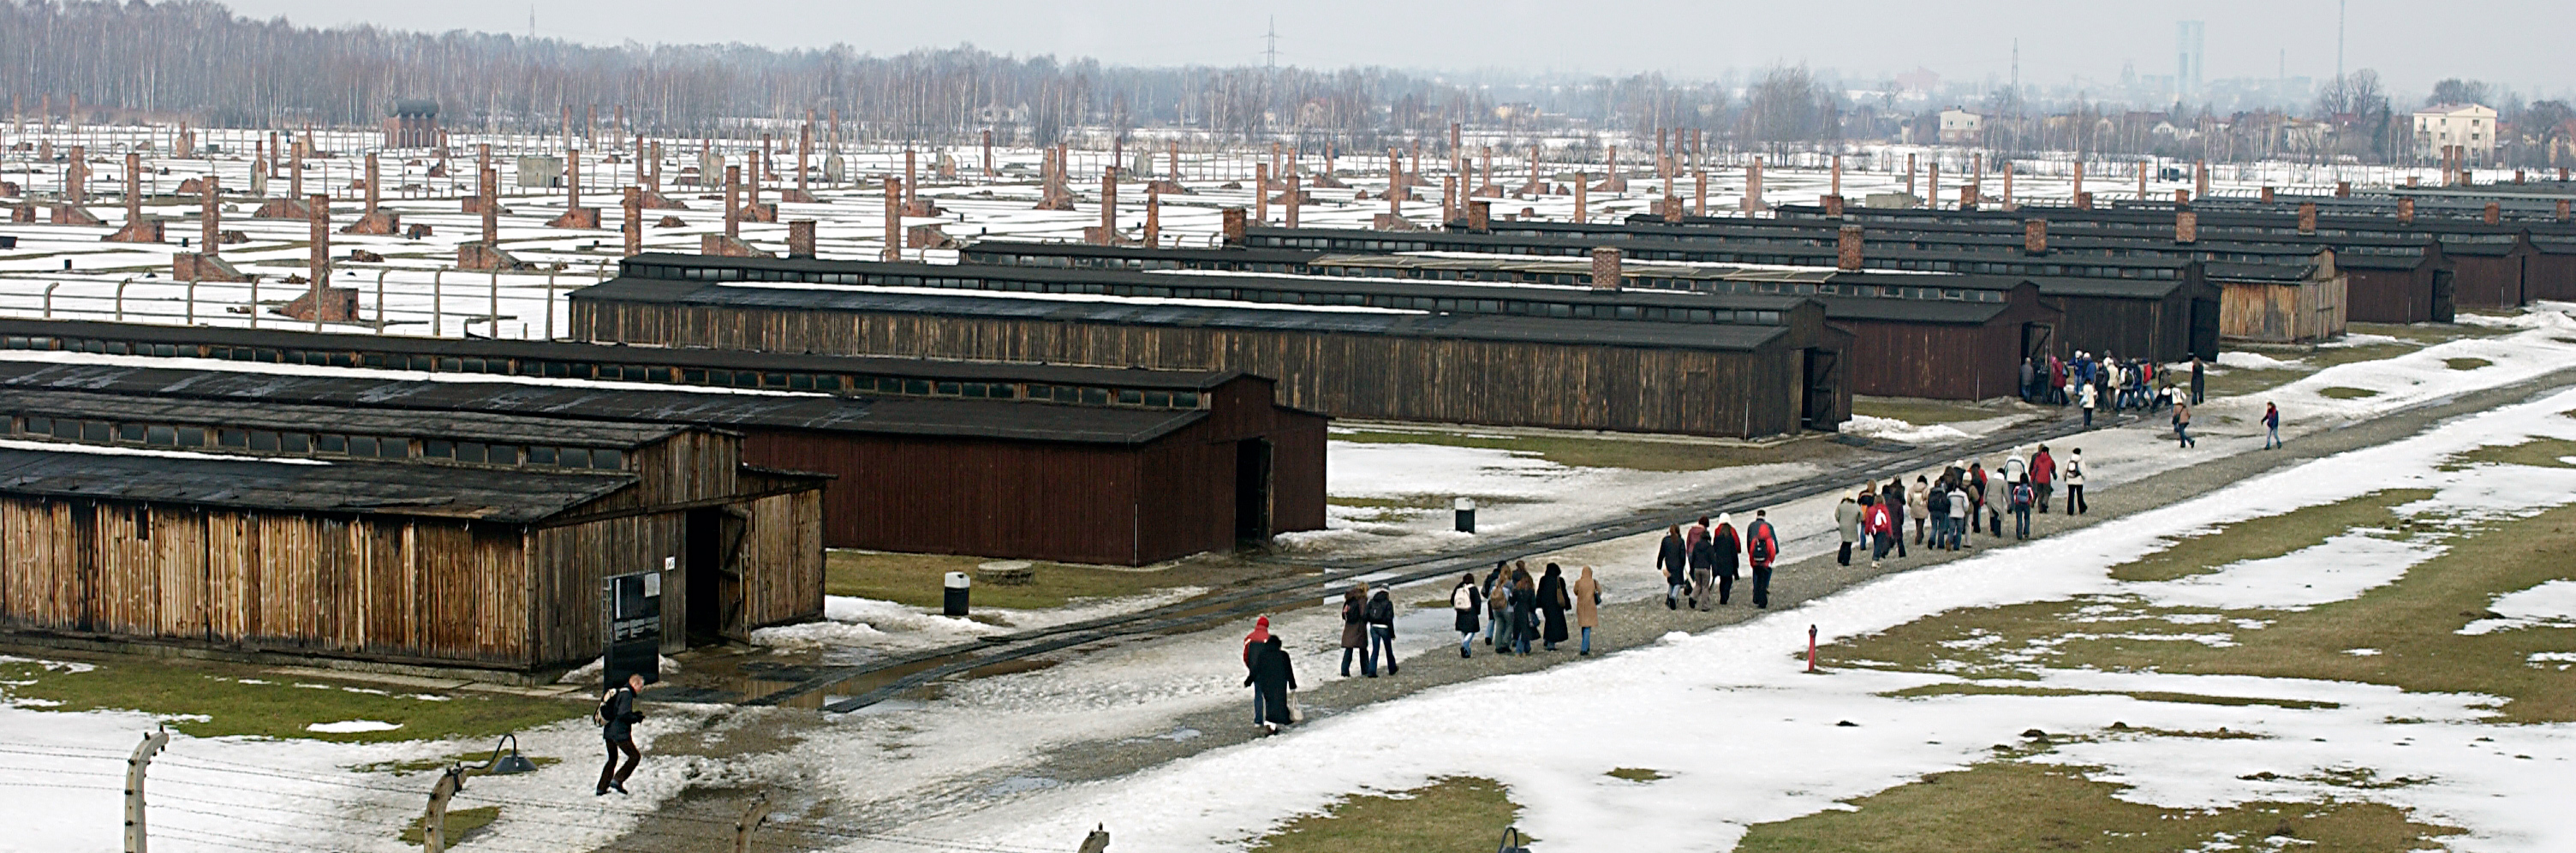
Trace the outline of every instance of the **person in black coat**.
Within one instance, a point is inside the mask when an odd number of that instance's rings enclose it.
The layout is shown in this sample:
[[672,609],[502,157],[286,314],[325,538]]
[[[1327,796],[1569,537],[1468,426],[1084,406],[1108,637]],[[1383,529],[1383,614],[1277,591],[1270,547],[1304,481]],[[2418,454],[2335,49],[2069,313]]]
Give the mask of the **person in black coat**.
[[1549,562],[1537,591],[1538,606],[1544,618],[1543,643],[1546,650],[1553,651],[1558,643],[1566,641],[1570,636],[1567,620],[1567,611],[1573,605],[1560,566]]
[[1715,554],[1713,569],[1717,579],[1717,604],[1724,605],[1730,603],[1732,588],[1739,576],[1742,544],[1739,534],[1731,522],[1731,515],[1721,512],[1710,538]]
[[1375,591],[1366,608],[1371,658],[1383,660],[1386,673],[1391,676],[1396,674],[1398,669],[1393,643],[1396,612],[1387,588],[1381,587]]
[[1678,599],[1688,582],[1687,576],[1688,568],[1685,542],[1678,525],[1668,526],[1667,536],[1660,542],[1656,566],[1667,578],[1667,610],[1678,609]]
[[1256,697],[1263,706],[1263,724],[1268,732],[1275,733],[1280,727],[1293,722],[1288,696],[1297,686],[1289,658],[1280,639],[1274,636],[1262,643],[1244,684],[1254,688]]
[[1509,615],[1513,640],[1511,647],[1515,654],[1528,655],[1530,643],[1537,637],[1537,585],[1524,569],[1516,568],[1511,576],[1509,599]]
[[[632,741],[632,726],[645,716],[635,709],[636,695],[644,685],[644,675],[631,673],[627,679],[603,699],[597,710],[607,748],[607,759],[593,794],[603,795],[612,788],[622,794],[627,793],[623,785],[640,761],[640,752]],[[621,753],[625,761],[620,768]]]

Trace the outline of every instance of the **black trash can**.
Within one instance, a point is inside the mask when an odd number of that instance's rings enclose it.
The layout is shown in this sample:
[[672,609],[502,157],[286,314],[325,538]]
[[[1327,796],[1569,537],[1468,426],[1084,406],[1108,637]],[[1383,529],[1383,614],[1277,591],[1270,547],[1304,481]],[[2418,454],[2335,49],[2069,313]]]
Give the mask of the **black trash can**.
[[944,615],[952,617],[963,617],[968,615],[971,583],[971,577],[966,572],[950,572],[945,575],[943,606]]
[[1475,532],[1475,502],[1469,498],[1461,497],[1454,500],[1455,516],[1455,528],[1456,532],[1471,534]]

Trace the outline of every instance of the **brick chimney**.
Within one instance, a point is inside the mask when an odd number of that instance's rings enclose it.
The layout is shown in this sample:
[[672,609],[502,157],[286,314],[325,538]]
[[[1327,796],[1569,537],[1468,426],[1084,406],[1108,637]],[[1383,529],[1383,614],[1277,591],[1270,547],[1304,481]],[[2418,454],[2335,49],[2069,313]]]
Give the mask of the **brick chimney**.
[[2194,210],[2177,210],[2175,217],[2175,242],[2179,244],[2192,244],[2197,242],[2197,215]]
[[1286,179],[1287,186],[1283,201],[1286,227],[1293,229],[1300,227],[1300,211],[1302,206],[1302,176],[1292,170]]
[[1490,232],[1490,202],[1483,200],[1470,200],[1466,206],[1466,226],[1469,231],[1480,233]]
[[1116,234],[1116,216],[1118,184],[1117,179],[1117,170],[1113,168],[1104,169],[1101,181],[1100,210],[1100,228],[1104,245],[1115,241]]
[[2087,210],[2093,209],[2093,194],[2089,192],[2079,192],[2074,194],[2073,205],[2076,209]]
[[2482,218],[2485,223],[2491,225],[2500,223],[2500,203],[2490,201],[2485,205]]
[[1694,192],[1691,212],[1693,216],[1706,216],[1707,176],[1705,170],[1694,170],[1692,174],[1694,179]]
[[1826,216],[1840,218],[1844,213],[1845,200],[1839,195],[1825,195],[1821,200]]
[[1590,253],[1591,263],[1592,286],[1594,290],[1603,290],[1614,291],[1621,289],[1622,280],[1621,269],[1621,250],[1615,247],[1603,246],[1593,248]]
[[2351,185],[2349,181],[2338,181],[2336,187],[2336,197],[2341,198],[2349,198],[2351,195]]
[[2008,160],[1997,164],[2002,180],[2001,209],[2008,212],[2015,210],[2017,206],[2014,194],[2014,170]]
[[2313,235],[2317,229],[2318,208],[2314,202],[2306,202],[2301,204],[2298,213],[2298,233],[2305,235]]
[[1575,181],[1573,189],[1574,199],[1574,221],[1578,223],[1588,222],[1588,191],[1589,183],[1588,174],[1579,171],[1575,176]]
[[1903,190],[1908,196],[1916,194],[1916,175],[1918,167],[1916,154],[1909,153],[1906,158],[1906,171],[1903,182]]
[[[901,230],[902,217],[901,202],[903,189],[898,178],[890,176],[883,179],[882,189],[883,199],[883,245],[880,252],[880,259],[887,262],[900,261],[903,246]],[[729,166],[728,174],[733,170]]]
[[1147,193],[1145,219],[1142,234],[1142,241],[1147,248],[1159,247],[1160,228],[1159,223],[1160,191],[1149,183]]
[[[201,242],[199,252],[210,257],[218,254],[220,235],[219,178],[210,172],[202,181]],[[2564,203],[2562,202],[2562,220],[2564,211]]]
[[1828,195],[1837,198],[1841,197],[1842,181],[1842,155],[1836,154],[1831,156],[1829,171],[1830,171],[1830,186]]
[[1747,185],[1743,205],[1745,212],[1749,214],[1758,211],[1767,210],[1768,206],[1763,199],[1764,162],[1762,157],[1756,155],[1748,168],[1747,175]]
[[1222,240],[1224,245],[1233,246],[1244,246],[1247,241],[1247,223],[1246,211],[1239,207],[1229,207],[1222,210]]
[[[742,174],[742,167],[728,164],[725,168],[725,236],[738,239],[740,231],[739,225],[741,212],[739,204]],[[887,189],[889,193],[894,192],[895,188],[889,178]]]
[[2260,190],[2260,200],[2262,204],[2269,205],[2275,203],[2276,199],[2275,189],[2271,186],[2265,185]]
[[2414,198],[2403,198],[2398,201],[2397,212],[2397,219],[2402,224],[2412,224],[2414,220],[2415,206]]
[[1863,249],[1864,229],[1857,225],[1844,225],[1839,228],[1837,242],[1837,269],[1854,273],[1863,269]]
[[2173,203],[2179,206],[2190,204],[2193,197],[2190,190],[2178,189],[2174,191]]
[[1254,188],[1255,202],[1254,219],[1265,224],[1269,223],[1269,187],[1272,172],[1268,163],[1256,163],[1256,179]]
[[2047,253],[2047,220],[2043,218],[2024,219],[2024,249],[2027,254],[2038,255]]
[[2083,160],[2079,159],[2073,163],[2072,176],[2072,194],[2077,202],[2076,206],[2080,208],[2089,208],[2089,199],[2084,190],[2085,169]]
[[630,257],[642,253],[642,198],[644,190],[637,186],[628,186],[623,189],[623,216],[622,231],[624,255]]
[[789,258],[810,259],[816,257],[816,222],[812,220],[793,220],[788,223],[787,249]]
[[2560,222],[2568,222],[2571,218],[2571,207],[2570,200],[2566,198],[2559,198],[2555,204],[2555,219]]
[[[309,197],[310,251],[310,303],[318,316],[321,311],[322,300],[329,287],[330,259],[330,221],[329,196],[315,193]],[[252,306],[255,312],[258,306]]]

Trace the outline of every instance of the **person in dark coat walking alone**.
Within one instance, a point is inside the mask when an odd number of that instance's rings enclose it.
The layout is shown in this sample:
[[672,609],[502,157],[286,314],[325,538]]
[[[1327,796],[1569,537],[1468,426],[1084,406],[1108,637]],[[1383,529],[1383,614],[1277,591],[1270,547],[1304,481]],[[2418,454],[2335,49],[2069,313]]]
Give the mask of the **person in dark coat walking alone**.
[[1655,567],[1662,572],[1667,582],[1667,594],[1666,601],[1668,610],[1678,609],[1678,600],[1687,585],[1687,548],[1686,541],[1678,525],[1668,526],[1667,536],[1660,542]]
[[1375,660],[1370,653],[1369,635],[1366,610],[1368,585],[1363,581],[1346,590],[1341,613],[1343,619],[1341,677],[1349,677],[1352,659],[1356,654],[1360,659],[1364,677],[1376,678]]
[[1778,558],[1778,545],[1775,531],[1767,519],[1767,510],[1757,510],[1755,519],[1747,529],[1746,553],[1753,572],[1754,580],[1753,600],[1756,607],[1767,609],[1773,562]]
[[1451,599],[1454,615],[1454,627],[1462,636],[1460,646],[1461,658],[1471,658],[1472,645],[1480,629],[1479,614],[1484,610],[1484,595],[1473,574],[1464,574],[1453,590]]
[[1567,620],[1567,612],[1573,605],[1567,589],[1567,583],[1558,564],[1548,563],[1537,591],[1538,605],[1543,616],[1543,647],[1552,652],[1558,643],[1568,640],[1570,636]]
[[[632,740],[632,727],[645,717],[635,709],[636,695],[646,682],[642,674],[630,674],[625,681],[606,695],[597,710],[607,748],[607,759],[594,791],[594,795],[603,795],[612,789],[622,794],[628,793],[623,785],[640,762],[640,752]],[[621,753],[625,762],[620,766]]]
[[1369,658],[1382,661],[1386,673],[1391,676],[1397,673],[1398,667],[1393,647],[1395,612],[1388,589],[1381,587],[1374,592],[1367,605],[1366,612],[1369,628]]
[[1274,635],[1258,646],[1250,673],[1246,677],[1244,684],[1253,688],[1261,713],[1261,724],[1268,733],[1276,733],[1280,727],[1293,723],[1293,713],[1290,708],[1290,694],[1297,686],[1289,658],[1280,639]]

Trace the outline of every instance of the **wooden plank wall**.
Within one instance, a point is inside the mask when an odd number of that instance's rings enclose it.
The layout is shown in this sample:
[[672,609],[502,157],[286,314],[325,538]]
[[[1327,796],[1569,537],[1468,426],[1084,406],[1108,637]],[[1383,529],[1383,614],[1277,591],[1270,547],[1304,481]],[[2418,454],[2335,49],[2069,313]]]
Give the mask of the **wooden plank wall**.
[[[1798,354],[1784,345],[1757,352],[1633,348],[1565,343],[1492,342],[1316,332],[1135,326],[1099,323],[604,302],[590,299],[574,302],[576,332],[594,341],[825,354],[868,354],[1188,369],[1227,369],[1278,378],[1286,404],[1339,417],[1761,437],[1797,429]],[[1673,381],[1692,373],[1704,374],[1706,394],[1676,394]]]
[[2343,334],[2346,324],[2347,277],[2339,276],[2330,280],[2287,283],[2228,283],[2223,286],[2221,308],[2221,335],[2229,339],[2272,343],[2308,342],[2328,339]]
[[[762,429],[748,431],[743,448],[747,462],[765,467],[836,474],[826,489],[827,518],[824,538],[835,545],[905,551],[1102,563],[1133,563],[1137,518],[1137,449],[1119,446],[892,436],[857,436]],[[1233,463],[1230,455],[1223,466],[1229,480]]]
[[2433,317],[2433,265],[2422,264],[2410,269],[2342,268],[2348,279],[2347,296],[2347,320],[2363,322],[2402,323],[2444,321]]
[[0,542],[7,546],[0,577],[0,625],[40,631],[193,641],[227,648],[377,657],[405,662],[524,667],[533,643],[525,616],[531,603],[518,529],[461,520],[258,512],[9,496],[0,498]]
[[2457,254],[2448,254],[2454,269],[2454,300],[2458,308],[2513,308],[2524,304],[2523,271],[2524,257],[2520,255],[2488,256]]
[[824,558],[821,516],[822,491],[809,491],[758,499],[744,507],[749,514],[739,565],[743,577],[745,628],[752,628],[821,618],[824,602]]
[[[534,666],[578,665],[600,656],[603,646],[603,579],[609,575],[660,570],[666,557],[681,557],[685,552],[686,512],[672,512],[607,519],[533,530],[534,587],[539,590],[530,631],[540,639],[533,656]],[[662,589],[663,631],[667,651],[685,649],[686,582],[684,577],[673,573],[665,577]]]
[[2576,301],[2576,253],[2562,252],[2540,252],[2526,260],[2525,277],[2525,296],[2531,300]]

